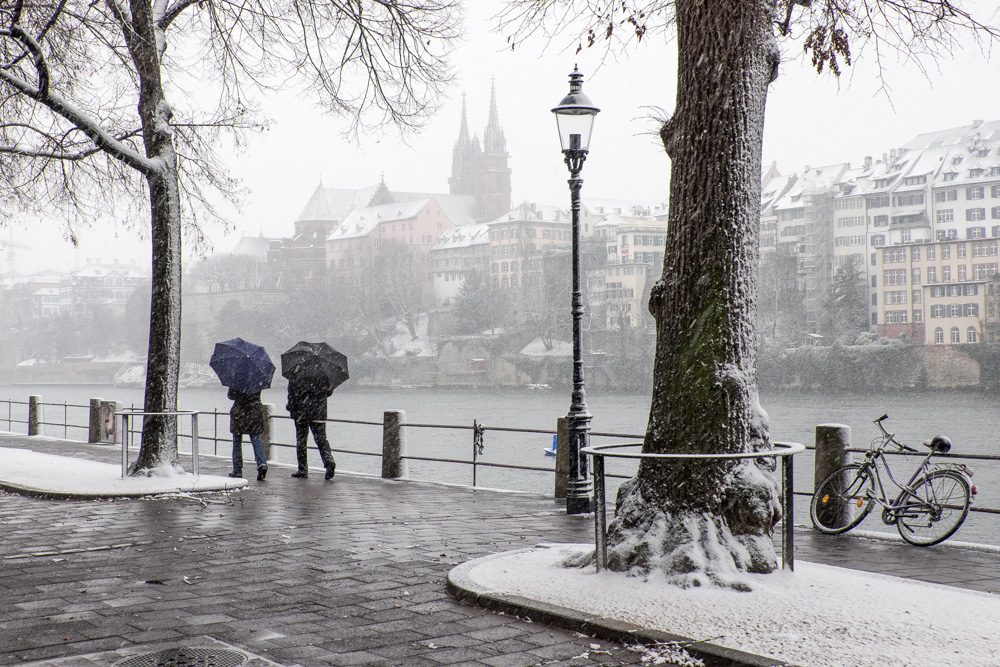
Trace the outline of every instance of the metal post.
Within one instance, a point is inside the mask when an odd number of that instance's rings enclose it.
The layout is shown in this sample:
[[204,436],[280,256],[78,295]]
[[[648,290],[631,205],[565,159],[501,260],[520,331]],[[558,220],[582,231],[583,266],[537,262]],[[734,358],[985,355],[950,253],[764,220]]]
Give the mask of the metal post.
[[603,455],[594,455],[593,460],[595,533],[595,562],[598,573],[603,569],[607,569],[606,519],[605,461]]
[[569,437],[569,481],[567,489],[566,506],[568,514],[581,514],[592,512],[591,486],[588,474],[586,455],[580,452],[590,444],[590,427],[592,416],[587,407],[586,402],[582,353],[582,326],[584,311],[581,284],[580,219],[580,193],[582,182],[579,173],[587,154],[587,150],[571,149],[564,151],[571,174],[569,181],[571,197],[572,247],[572,272],[573,366],[573,388],[570,408],[567,418]]
[[28,436],[41,435],[42,419],[42,395],[29,395],[28,422]]
[[794,495],[793,472],[793,456],[782,456],[782,491],[784,503],[783,512],[784,516],[783,523],[782,550],[783,568],[794,572]]
[[199,452],[199,435],[198,412],[194,412],[191,416],[191,434],[193,465],[193,473],[196,477],[200,475]]
[[275,404],[267,403],[263,403],[264,417],[264,430],[261,436],[264,451],[265,461],[270,461],[271,445],[273,431],[273,417],[275,409]]
[[129,421],[128,414],[126,413],[121,415],[122,421],[122,480],[127,476],[128,460],[128,447],[131,436],[129,426]]

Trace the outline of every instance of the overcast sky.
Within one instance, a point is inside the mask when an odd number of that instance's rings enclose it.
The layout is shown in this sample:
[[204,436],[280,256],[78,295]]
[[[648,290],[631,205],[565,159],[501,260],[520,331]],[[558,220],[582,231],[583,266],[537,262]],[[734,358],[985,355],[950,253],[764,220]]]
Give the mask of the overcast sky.
[[[452,148],[458,133],[463,92],[466,96],[470,131],[482,137],[487,118],[491,82],[495,84],[500,122],[505,132],[511,167],[514,203],[527,200],[556,205],[568,204],[567,172],[560,153],[552,109],[568,90],[567,77],[575,63],[585,76],[584,89],[602,111],[597,118],[590,153],[583,172],[583,197],[664,201],[668,193],[669,162],[652,134],[656,127],[649,117],[674,106],[676,68],[675,45],[656,35],[612,61],[595,48],[577,54],[555,42],[543,51],[541,42],[530,42],[513,52],[506,48],[504,36],[490,32],[490,8],[499,7],[499,0],[473,2],[466,23],[467,37],[456,53],[457,78],[439,112],[420,133],[401,140],[393,133],[351,144],[341,137],[345,122],[324,116],[297,92],[268,99],[265,105],[275,121],[267,132],[249,139],[250,150],[233,161],[233,171],[251,190],[242,214],[234,217],[236,232],[228,236],[212,231],[216,250],[227,253],[242,235],[289,236],[295,219],[318,184],[355,189],[378,182],[383,175],[391,190],[447,192]],[[935,64],[928,59],[926,74],[913,64],[882,60],[889,91],[883,90],[874,61],[867,52],[837,80],[827,75],[816,75],[796,52],[785,53],[780,76],[769,92],[764,143],[764,163],[776,162],[781,173],[837,162],[860,164],[866,154],[880,160],[882,154],[924,132],[1000,118],[1000,87],[996,86],[998,59],[972,45]],[[79,230],[81,246],[76,259],[115,256],[148,264],[149,244],[124,231],[113,237],[105,230]],[[73,263],[74,252],[54,228],[15,233],[15,239],[47,250],[43,255],[18,250],[17,269],[24,272],[45,264],[65,268]],[[0,257],[0,270],[6,270],[6,255]]]

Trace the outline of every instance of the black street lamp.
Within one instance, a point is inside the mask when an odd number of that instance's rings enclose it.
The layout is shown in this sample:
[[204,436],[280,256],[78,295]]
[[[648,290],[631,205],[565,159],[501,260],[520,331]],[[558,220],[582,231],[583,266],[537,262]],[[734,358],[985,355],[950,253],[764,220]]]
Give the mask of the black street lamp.
[[575,67],[570,76],[570,91],[552,111],[555,115],[565,162],[570,172],[572,239],[572,285],[573,351],[573,389],[570,409],[567,418],[569,441],[569,475],[566,504],[568,514],[581,514],[592,512],[591,486],[586,457],[581,450],[589,446],[591,415],[586,404],[582,355],[582,323],[584,311],[581,287],[580,222],[580,192],[583,182],[579,175],[588,153],[594,119],[599,110],[582,91],[582,76]]

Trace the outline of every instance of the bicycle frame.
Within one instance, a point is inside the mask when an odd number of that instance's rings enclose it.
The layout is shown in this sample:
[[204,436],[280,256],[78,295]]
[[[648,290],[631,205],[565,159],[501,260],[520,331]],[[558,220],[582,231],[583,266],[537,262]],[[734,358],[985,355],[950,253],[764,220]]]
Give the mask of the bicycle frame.
[[[896,480],[885,457],[885,450],[890,445],[896,445],[901,452],[914,453],[920,452],[897,441],[892,433],[887,432],[879,419],[876,424],[882,432],[883,436],[872,441],[872,447],[866,452],[865,461],[861,466],[861,471],[873,475],[878,495],[870,499],[883,508],[882,521],[888,525],[895,524],[903,510],[926,510],[934,499],[923,498],[914,493],[913,483],[931,470],[930,460],[937,453],[933,450],[929,451],[906,483],[902,484]],[[882,480],[882,468],[892,483],[900,492],[895,501],[890,501]],[[968,476],[970,472],[963,466],[946,465],[940,467],[950,467],[959,469]]]

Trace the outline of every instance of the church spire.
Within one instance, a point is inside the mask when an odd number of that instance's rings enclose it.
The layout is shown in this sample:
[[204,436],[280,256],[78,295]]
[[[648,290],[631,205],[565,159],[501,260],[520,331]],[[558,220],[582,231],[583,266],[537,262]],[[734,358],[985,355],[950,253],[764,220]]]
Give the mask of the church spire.
[[504,134],[499,122],[497,110],[495,86],[495,80],[491,80],[491,95],[489,117],[484,136],[484,152],[488,154],[506,154],[506,147]]
[[464,146],[469,145],[470,141],[469,134],[466,111],[466,95],[463,91],[462,96],[462,110],[459,137],[456,144],[458,146]]

